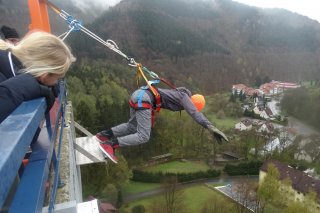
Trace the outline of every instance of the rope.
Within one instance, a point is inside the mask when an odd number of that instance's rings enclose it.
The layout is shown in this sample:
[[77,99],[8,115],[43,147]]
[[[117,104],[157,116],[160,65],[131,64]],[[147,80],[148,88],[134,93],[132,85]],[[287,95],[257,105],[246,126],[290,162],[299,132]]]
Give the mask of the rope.
[[[134,58],[131,58],[122,52],[114,41],[109,39],[105,41],[95,34],[83,26],[81,22],[74,19],[73,17],[63,10],[60,9],[53,4],[51,2],[47,1],[48,6],[68,23],[70,30],[67,32],[59,36],[61,37],[63,36],[62,40],[63,40],[73,31],[81,31],[110,49],[124,58],[128,61],[128,65],[133,67],[137,67],[138,69],[137,76],[136,74],[136,78],[137,80],[141,74],[148,85],[148,79],[145,77],[144,72],[149,74],[151,78],[160,80],[172,88],[176,88],[170,83],[164,79],[159,77],[156,73],[147,69],[147,68],[136,62]],[[138,84],[138,79],[137,81]]]
[[[73,17],[63,10],[60,9],[51,3],[52,2],[47,1],[47,4],[52,8],[54,12],[58,13],[60,17],[64,19],[68,23],[69,27],[70,28],[74,30],[79,30],[85,33],[86,34],[99,42],[113,51],[117,53],[123,57],[128,61],[130,66],[137,66],[137,64],[134,59],[130,58],[120,50],[114,41],[110,40],[105,41],[95,34],[83,26],[81,22],[74,19]],[[70,30],[69,30],[68,34],[72,31]]]
[[[74,27],[73,27],[68,31],[59,36],[59,38],[60,38],[64,41],[69,34],[74,30]],[[63,38],[60,37],[64,36],[63,37]]]

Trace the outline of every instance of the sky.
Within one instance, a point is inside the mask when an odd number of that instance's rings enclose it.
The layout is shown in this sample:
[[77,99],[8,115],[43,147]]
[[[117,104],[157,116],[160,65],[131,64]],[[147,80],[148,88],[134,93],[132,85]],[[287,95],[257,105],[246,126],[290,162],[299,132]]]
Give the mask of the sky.
[[[318,0],[232,0],[238,2],[252,6],[260,7],[265,8],[281,8],[307,16],[312,19],[316,20],[320,23],[320,1]],[[104,7],[106,7],[113,6],[121,1],[122,0],[91,0],[91,2],[93,2]],[[87,4],[87,0],[72,0],[74,1],[81,2],[83,1],[83,3]]]
[[253,6],[265,8],[281,8],[294,12],[298,13],[302,15],[307,16],[312,19],[316,20],[320,23],[320,2],[317,0],[232,0],[234,1]]

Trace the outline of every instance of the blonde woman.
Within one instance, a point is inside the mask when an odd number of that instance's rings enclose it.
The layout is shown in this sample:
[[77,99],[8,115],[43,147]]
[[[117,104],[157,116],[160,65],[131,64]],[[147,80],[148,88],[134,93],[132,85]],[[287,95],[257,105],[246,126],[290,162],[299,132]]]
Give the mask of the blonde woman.
[[22,40],[15,45],[0,40],[0,113],[0,123],[16,108],[24,101],[26,101],[41,97],[45,97],[47,101],[47,108],[50,109],[54,101],[53,91],[51,87],[55,85],[58,81],[60,79],[64,77],[70,66],[75,59],[67,45],[59,38],[51,34],[43,32],[33,32],[24,37]]

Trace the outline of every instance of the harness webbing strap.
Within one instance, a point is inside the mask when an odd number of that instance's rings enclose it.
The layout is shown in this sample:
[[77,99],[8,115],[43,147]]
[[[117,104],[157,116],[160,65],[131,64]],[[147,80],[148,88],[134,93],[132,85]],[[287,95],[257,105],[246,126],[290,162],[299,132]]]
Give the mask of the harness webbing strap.
[[176,89],[176,87],[170,82],[168,80],[161,77],[160,76],[160,81],[166,84],[173,89]]
[[137,109],[153,109],[153,107],[151,103],[145,102],[141,102],[141,105],[139,105],[138,101],[137,103],[133,103],[130,99],[129,102],[129,103],[132,108]]
[[137,98],[138,100],[137,104],[138,102],[138,106],[139,108],[142,107],[142,98],[145,92],[145,90],[140,90],[142,91],[138,94]]
[[152,104],[147,102],[141,102],[141,107],[137,101],[137,103],[133,103],[130,99],[129,101],[129,105],[133,108],[138,110],[141,109],[151,109],[151,124],[153,129],[154,125],[155,115]]
[[141,64],[137,64],[138,70],[137,76],[141,75],[143,77],[147,84],[150,90],[154,96],[156,101],[155,111],[159,112],[161,108],[161,98],[159,93],[158,92],[152,85],[148,80],[144,74],[142,69],[142,65]]

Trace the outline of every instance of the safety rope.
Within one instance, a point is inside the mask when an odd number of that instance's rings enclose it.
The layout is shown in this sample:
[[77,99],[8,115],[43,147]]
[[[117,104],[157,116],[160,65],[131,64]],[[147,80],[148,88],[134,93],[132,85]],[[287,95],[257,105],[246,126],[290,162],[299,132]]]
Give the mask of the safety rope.
[[62,18],[67,21],[68,24],[70,29],[73,29],[68,31],[68,35],[71,31],[75,30],[79,30],[83,32],[89,36],[96,40],[105,46],[117,53],[123,57],[128,61],[130,66],[135,66],[136,68],[137,63],[135,62],[133,58],[130,58],[120,50],[114,41],[110,40],[105,41],[95,34],[83,26],[81,22],[77,20],[76,20],[70,15],[66,12],[64,10],[60,9],[53,4],[51,2],[47,1],[47,5]]
[[[105,41],[95,34],[83,26],[81,22],[77,20],[76,21],[73,17],[63,10],[58,8],[58,7],[51,3],[52,2],[47,1],[48,6],[68,23],[70,30],[59,36],[64,38],[61,39],[63,40],[73,31],[81,31],[83,32],[94,39],[126,59],[128,61],[128,65],[133,67],[137,67],[138,69],[137,76],[136,74],[137,83],[138,85],[138,80],[140,75],[143,76],[144,80],[149,84],[147,79],[143,73],[147,73],[151,78],[160,80],[172,88],[175,88],[175,86],[163,78],[161,78],[154,72],[147,69],[147,68],[136,62],[134,58],[129,57],[120,50],[117,45],[114,41],[109,39]],[[154,93],[153,91],[154,95],[156,95],[155,91]]]

